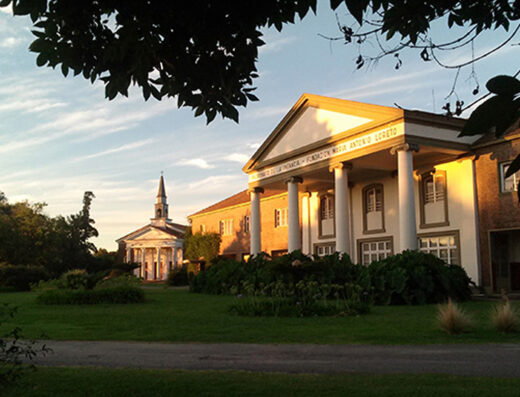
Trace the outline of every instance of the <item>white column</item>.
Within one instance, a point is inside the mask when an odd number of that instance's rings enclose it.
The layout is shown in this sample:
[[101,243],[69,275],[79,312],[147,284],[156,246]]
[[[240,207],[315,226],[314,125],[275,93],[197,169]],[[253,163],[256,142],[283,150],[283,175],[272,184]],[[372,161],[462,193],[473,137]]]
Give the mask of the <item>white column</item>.
[[155,272],[155,279],[157,280],[161,279],[161,248],[159,247],[157,247],[157,262]]
[[126,259],[125,257],[126,263],[130,263],[131,261],[131,250],[130,248],[126,248]]
[[335,208],[335,224],[336,246],[336,251],[343,254],[350,254],[349,221],[348,203],[349,197],[348,176],[348,172],[352,167],[351,165],[342,163],[336,166],[332,167],[334,172],[334,190],[335,194],[334,198]]
[[299,207],[298,184],[302,182],[302,178],[298,177],[291,177],[286,181],[288,193],[288,253],[298,250],[301,250],[302,246],[301,241],[301,234],[299,218]]
[[399,251],[412,250],[417,249],[417,236],[415,206],[413,167],[413,160],[412,151],[418,151],[418,146],[409,144],[402,144],[391,149],[392,154],[397,152],[398,164],[398,184],[399,206]]
[[172,261],[172,265],[173,269],[177,269],[177,263],[176,248],[174,247],[171,248]]
[[310,195],[312,195],[308,192],[304,194],[302,201],[302,252],[308,255],[312,254],[311,250],[310,233]]
[[146,264],[145,259],[145,248],[141,248],[141,277],[144,278],[145,272],[145,268]]
[[261,251],[261,228],[260,199],[260,194],[264,193],[264,188],[256,187],[250,190],[251,207],[250,210],[250,254],[251,256],[259,254]]

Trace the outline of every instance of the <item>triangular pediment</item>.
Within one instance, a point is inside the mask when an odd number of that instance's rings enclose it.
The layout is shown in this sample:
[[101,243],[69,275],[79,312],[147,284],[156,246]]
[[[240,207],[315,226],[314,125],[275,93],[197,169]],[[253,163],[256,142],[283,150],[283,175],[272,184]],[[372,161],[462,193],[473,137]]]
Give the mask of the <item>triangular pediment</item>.
[[151,240],[175,240],[177,237],[167,232],[155,227],[151,226],[147,226],[134,232],[127,236],[122,239],[125,241],[130,241]]
[[271,163],[289,157],[293,154],[299,153],[322,144],[326,144],[380,125],[403,116],[403,111],[399,109],[344,100],[313,95],[304,94],[284,118],[254,155],[243,169],[247,172],[262,166],[267,163]]

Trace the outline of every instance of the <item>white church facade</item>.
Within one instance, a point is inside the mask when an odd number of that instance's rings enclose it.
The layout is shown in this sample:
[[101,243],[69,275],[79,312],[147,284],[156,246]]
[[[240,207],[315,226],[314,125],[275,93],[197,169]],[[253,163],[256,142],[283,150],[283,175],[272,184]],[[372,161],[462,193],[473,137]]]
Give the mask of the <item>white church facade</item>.
[[166,280],[170,271],[178,267],[182,266],[183,258],[183,237],[187,227],[183,225],[172,222],[168,217],[168,207],[163,175],[160,176],[159,187],[156,202],[154,206],[154,218],[152,218],[150,223],[122,237],[116,241],[125,254],[125,261],[129,263],[134,262],[139,264],[139,268],[135,269],[135,275],[149,281],[153,281]]

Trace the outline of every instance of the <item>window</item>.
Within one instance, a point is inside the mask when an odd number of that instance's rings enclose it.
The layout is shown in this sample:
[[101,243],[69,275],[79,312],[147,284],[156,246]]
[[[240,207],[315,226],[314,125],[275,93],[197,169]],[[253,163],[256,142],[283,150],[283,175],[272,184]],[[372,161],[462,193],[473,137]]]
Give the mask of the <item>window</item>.
[[250,229],[250,217],[248,216],[244,216],[243,225],[244,234],[245,233],[249,233]]
[[227,235],[232,235],[233,233],[233,220],[231,219],[227,219],[225,220],[221,220],[219,226],[220,234],[224,236]]
[[320,216],[321,220],[332,219],[334,218],[334,201],[333,196],[329,195],[326,195],[321,197],[320,202]]
[[514,174],[507,178],[505,178],[506,173],[511,163],[507,162],[505,163],[500,163],[500,192],[510,192],[517,191],[518,186],[518,182],[520,182],[520,171],[518,171]]
[[440,170],[434,170],[421,175],[420,190],[420,228],[426,228],[450,225],[449,224],[447,194],[447,176],[446,171]]
[[459,259],[458,234],[450,234],[448,235],[441,235],[421,236],[418,238],[419,242],[419,250],[422,252],[430,253],[440,258],[448,264],[460,264]]
[[206,226],[203,224],[201,224],[199,228],[199,230],[201,233],[205,233],[206,231]]
[[424,204],[435,203],[445,200],[445,193],[446,179],[445,172],[436,172],[433,174],[428,174],[424,175],[422,180],[423,186],[423,199]]
[[336,251],[335,247],[335,243],[331,243],[327,244],[323,244],[315,245],[315,254],[319,256],[331,255],[332,254]]
[[374,184],[366,186],[363,190],[362,204],[363,206],[363,233],[367,234],[380,233],[385,233],[384,214],[384,205],[383,184]]
[[393,243],[392,238],[386,238],[384,239],[359,240],[358,244],[359,248],[359,253],[360,263],[364,265],[368,265],[373,262],[384,259],[393,254]]
[[369,187],[365,191],[365,207],[367,213],[373,212],[382,211],[383,207],[383,190],[381,185],[374,185]]
[[281,209],[275,209],[275,228],[287,226],[288,222],[288,210],[287,208],[283,208]]
[[284,249],[282,250],[272,250],[271,253],[271,257],[274,258],[280,257],[287,254],[288,252],[288,251]]

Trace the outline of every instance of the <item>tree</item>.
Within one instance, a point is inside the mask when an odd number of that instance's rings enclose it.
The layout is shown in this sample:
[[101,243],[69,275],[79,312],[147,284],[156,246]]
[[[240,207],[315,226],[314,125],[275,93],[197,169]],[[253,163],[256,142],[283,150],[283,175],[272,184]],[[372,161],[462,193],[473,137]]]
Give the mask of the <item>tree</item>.
[[[74,7],[66,0],[0,0],[0,7],[12,5],[14,15],[29,15],[33,22],[33,33],[36,37],[30,47],[37,55],[37,66],[59,67],[65,76],[71,71],[93,81],[100,79],[105,83],[105,96],[111,100],[118,95],[127,95],[130,83],[141,87],[144,98],[176,97],[178,107],[187,106],[193,109],[196,117],[204,113],[209,124],[217,114],[238,121],[238,108],[258,99],[252,93],[259,47],[263,45],[261,28],[273,26],[280,31],[285,24],[304,17],[311,11],[316,12],[317,0],[280,0],[230,1],[212,0],[185,2],[167,2],[160,0],[93,0]],[[447,28],[464,25],[470,34],[456,39],[456,43],[469,39],[485,30],[501,28],[507,31],[512,23],[520,19],[520,0],[437,0],[425,1],[393,0],[330,0],[330,9],[335,10],[344,4],[356,21],[357,26],[339,25],[345,42],[364,43],[372,34],[387,40],[400,35],[400,45],[386,52],[395,55],[399,64],[398,48],[403,45],[420,49],[423,59],[434,57],[437,49],[451,47],[428,42],[432,22],[445,18]],[[366,62],[360,53],[357,65],[362,65]]]
[[220,234],[216,233],[204,233],[198,232],[193,234],[190,226],[184,236],[185,255],[189,260],[196,261],[203,259],[208,263],[213,259],[218,256],[220,248],[221,238]]

